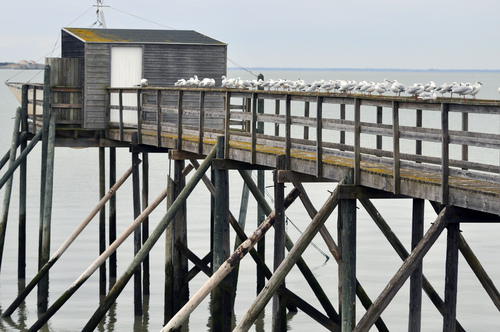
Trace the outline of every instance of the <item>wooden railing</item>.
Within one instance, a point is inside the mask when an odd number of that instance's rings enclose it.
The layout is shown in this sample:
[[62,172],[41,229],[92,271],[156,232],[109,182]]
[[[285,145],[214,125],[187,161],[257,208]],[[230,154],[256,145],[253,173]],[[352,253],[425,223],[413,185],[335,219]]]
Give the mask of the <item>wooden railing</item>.
[[[121,101],[124,94],[136,94],[136,106],[110,105],[110,109],[122,114],[124,110],[134,110],[137,121],[132,125],[140,134],[142,130],[154,130],[159,144],[162,133],[176,133],[179,147],[182,147],[183,135],[197,136],[201,148],[204,137],[226,136],[226,145],[231,141],[250,143],[252,153],[250,162],[256,163],[257,145],[282,149],[289,169],[293,151],[305,151],[314,156],[316,165],[314,175],[323,176],[323,164],[328,157],[335,157],[353,160],[355,183],[359,183],[361,163],[365,162],[392,167],[394,192],[399,193],[400,174],[402,169],[437,173],[441,174],[443,201],[446,203],[450,176],[499,183],[499,158],[500,138],[499,129],[500,103],[495,101],[451,98],[445,98],[434,101],[425,101],[402,97],[395,97],[341,94],[314,94],[280,91],[222,90],[163,88],[145,88],[141,89],[109,89],[110,93],[118,94]],[[124,128],[123,116],[119,116],[117,121],[111,121],[109,125]],[[219,119],[219,126],[207,126],[207,119]],[[266,105],[259,113],[258,102],[264,100]],[[259,122],[264,124],[264,132],[258,132]]]
[[[82,125],[83,121],[82,87],[52,86],[50,89],[50,106],[52,111],[57,113],[57,125],[69,125],[78,127]],[[40,83],[14,83],[7,84],[21,104],[24,97],[27,101],[28,117],[34,124],[41,126],[43,115],[44,89],[44,85]],[[37,126],[33,126],[32,131],[36,135]],[[23,87],[24,85],[25,96],[23,96]]]

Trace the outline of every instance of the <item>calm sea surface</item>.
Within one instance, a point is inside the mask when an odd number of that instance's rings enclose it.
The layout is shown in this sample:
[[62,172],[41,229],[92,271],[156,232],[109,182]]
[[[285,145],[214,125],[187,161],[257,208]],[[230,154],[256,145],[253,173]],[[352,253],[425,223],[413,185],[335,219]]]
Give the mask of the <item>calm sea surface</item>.
[[[55,251],[98,202],[98,149],[56,148],[56,154],[52,224],[51,253]],[[266,79],[303,79],[307,82],[322,79],[381,81],[385,78],[395,79],[408,85],[418,82],[425,83],[432,79],[438,85],[447,82],[482,82],[483,86],[478,98],[499,100],[500,72],[329,71],[293,70],[282,71],[262,70]],[[373,301],[402,264],[400,259],[359,203],[358,205],[357,271],[359,280]],[[164,240],[160,239],[151,254],[151,295],[145,302],[146,318],[134,318],[132,286],[127,286],[110,313],[99,327],[99,331],[160,331],[163,321],[163,306]],[[492,331],[500,327],[500,315],[462,256],[459,266],[458,320],[467,331]],[[50,271],[50,303],[54,302],[98,256],[98,225],[95,219]],[[47,331],[80,331],[99,304],[98,278],[95,273],[49,322]],[[18,180],[16,176],[11,202],[6,241],[0,274],[0,312],[8,307],[18,293],[17,266],[17,236]],[[500,282],[498,225],[482,224],[472,225],[462,224],[462,233],[494,282]],[[39,146],[29,155],[27,282],[36,274],[38,237],[40,150]],[[200,184],[188,201],[188,241],[190,249],[202,258],[209,250],[209,192]],[[319,236],[313,241],[319,249],[310,246],[304,254],[304,258],[329,296],[334,306],[338,308],[337,287],[338,283],[337,264]],[[378,200],[373,202],[399,239],[409,248],[411,231],[411,200]],[[250,257],[242,261],[235,309],[236,321],[240,320],[255,298],[255,267]],[[15,111],[19,105],[6,86],[0,84],[0,155],[4,154],[10,147]],[[424,259],[424,274],[444,299],[445,237],[445,232]],[[0,319],[0,331],[21,331],[32,325],[36,319],[36,292],[32,292],[23,305],[7,320]],[[391,331],[407,330],[408,304],[408,285],[405,285],[382,316]],[[170,166],[167,156],[151,154],[150,159],[150,202],[165,188]],[[127,181],[117,194],[119,234],[133,221],[131,182]],[[298,202],[286,212],[290,220],[286,230],[295,242],[300,234],[296,227],[303,231],[310,221],[304,208]],[[318,308],[319,304],[298,270],[294,268],[286,281],[289,288]],[[442,317],[424,294],[422,321],[423,331],[441,330]],[[191,315],[189,323],[190,331],[206,331],[209,318],[208,298]],[[0,81],[41,81],[43,76],[35,71],[0,70]],[[305,186],[318,210],[336,185],[313,184]],[[319,331],[324,330],[303,312],[289,317],[289,330],[300,331],[313,327]],[[470,131],[498,133],[499,118],[493,115],[485,121],[471,117]],[[238,215],[242,186],[238,174],[231,172],[230,207],[234,215]],[[130,238],[118,251],[118,276],[126,268],[133,257],[132,242]],[[471,158],[498,165],[498,151],[471,150]],[[126,148],[118,151],[117,175],[121,176],[131,164],[131,157]],[[271,309],[267,308],[263,317],[252,331],[271,331]],[[256,226],[256,203],[250,200],[247,221],[247,232],[251,233]],[[252,79],[262,71],[229,70],[227,76]],[[167,209],[163,203],[150,217],[150,229],[154,228]],[[190,284],[191,294],[195,293],[208,278],[200,274]],[[325,224],[336,239],[336,213]],[[426,229],[436,217],[430,206],[426,205]],[[268,236],[267,263],[272,267],[272,236]],[[357,319],[361,318],[365,310],[358,302]],[[432,127],[437,117],[424,125]],[[273,190],[268,187],[270,204]],[[401,122],[413,120],[405,119],[402,112]],[[266,183],[271,184],[270,172]],[[5,196],[2,188],[0,197]]]

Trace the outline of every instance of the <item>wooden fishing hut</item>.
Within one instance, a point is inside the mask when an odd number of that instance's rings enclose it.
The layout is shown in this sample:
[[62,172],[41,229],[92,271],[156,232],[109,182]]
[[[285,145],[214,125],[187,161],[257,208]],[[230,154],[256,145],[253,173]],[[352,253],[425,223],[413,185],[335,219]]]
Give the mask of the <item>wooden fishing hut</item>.
[[[136,220],[129,229],[135,234],[136,256],[102,302],[83,330],[94,330],[130,279],[134,278],[136,315],[140,315],[141,291],[145,292],[138,269],[157,240],[166,230],[168,235],[165,290],[165,331],[178,328],[206,295],[213,291],[211,317],[213,331],[230,330],[234,286],[231,273],[245,254],[249,252],[269,282],[260,284],[259,295],[234,331],[247,331],[267,303],[273,298],[273,330],[286,331],[286,310],[301,309],[329,331],[367,331],[374,325],[381,331],[388,331],[381,315],[406,280],[410,279],[409,331],[420,331],[423,289],[443,316],[443,331],[464,331],[456,316],[458,256],[462,253],[496,307],[500,310],[500,294],[459,231],[460,223],[500,222],[499,167],[468,155],[471,149],[480,148],[497,153],[500,148],[500,135],[469,128],[469,114],[486,122],[500,115],[500,103],[496,101],[440,98],[432,102],[400,97],[353,94],[225,89],[198,89],[163,87],[116,87],[102,78],[99,88],[105,91],[79,104],[47,102],[57,93],[74,91],[72,86],[53,86],[51,77],[66,70],[55,70],[56,64],[47,67],[43,119],[36,120],[36,106],[29,118],[33,121],[29,128],[24,116],[18,117],[28,135],[40,135],[35,131],[43,128],[48,158],[44,167],[47,182],[42,223],[49,222],[51,152],[56,142],[69,144],[81,141],[90,146],[108,147],[127,146],[131,150]],[[356,276],[356,202],[361,203],[404,262],[379,296],[371,301]],[[213,195],[211,246],[204,258],[196,257],[185,244],[186,199],[199,181],[203,181]],[[316,233],[320,233],[339,264],[339,306],[338,313],[301,256]],[[140,205],[138,169],[140,153],[143,165],[147,163],[147,153],[167,151],[174,162],[174,175],[165,194],[143,210]],[[267,217],[249,238],[229,210],[228,171],[237,170]],[[412,200],[411,227],[412,237],[411,252],[407,251],[371,202],[378,198]],[[447,233],[446,281],[443,300],[422,273],[422,260],[445,228]],[[299,196],[312,221],[294,245],[284,232],[285,209]],[[285,278],[296,263],[321,304],[323,312],[312,306],[284,286]],[[148,211],[167,195],[169,210],[142,246],[138,225],[146,220]],[[316,210],[302,184],[307,182],[332,182],[335,188],[321,209]],[[274,170],[274,208],[267,203],[260,183],[255,184],[247,170]],[[259,251],[252,248],[274,224],[275,229],[274,248],[274,274],[266,265]],[[86,279],[79,280],[49,308],[42,308],[39,320],[31,327],[33,331],[41,327],[61,307]],[[85,120],[85,114],[80,116],[81,128],[76,128],[52,109],[79,109],[86,113],[88,107],[96,114],[105,115],[101,126],[94,115]],[[206,285],[188,300],[188,277],[201,271],[211,276]],[[424,203],[427,199],[438,216],[424,236]],[[338,206],[336,244],[324,223]],[[229,256],[229,224],[243,243]],[[110,50],[115,43],[91,45],[92,52],[83,57],[83,68],[99,47]],[[103,255],[95,262],[94,271],[112,255],[102,244]],[[356,320],[356,296],[366,310],[360,321]],[[92,82],[86,78],[95,71],[77,70],[82,76],[82,87]],[[220,119],[221,126],[206,126],[206,118]],[[24,85],[23,110],[28,109],[28,86]],[[3,314],[10,314],[22,300],[24,293]],[[438,147],[439,156],[425,149],[428,143]],[[285,198],[284,183],[292,183],[294,188]],[[264,133],[259,130],[265,122],[275,129]],[[184,175],[194,169],[198,169],[187,183]],[[262,110],[263,101],[270,102],[275,108]],[[450,126],[450,117],[459,119],[459,126]],[[197,266],[191,270],[186,269],[188,259]],[[47,265],[53,264],[45,255],[46,248],[41,254]],[[209,180],[204,173],[210,168],[213,176]],[[17,146],[17,137],[23,138],[16,131],[13,146]],[[124,116],[125,111],[133,112],[129,119]],[[449,151],[459,147],[458,156]],[[101,197],[107,198],[103,183]],[[118,182],[110,173],[110,183]],[[401,121],[402,112],[410,116]],[[194,117],[195,124],[184,121]],[[284,247],[290,251],[285,259]],[[47,300],[40,294],[40,303]],[[125,96],[133,96],[127,103]],[[100,160],[104,164],[104,152]]]

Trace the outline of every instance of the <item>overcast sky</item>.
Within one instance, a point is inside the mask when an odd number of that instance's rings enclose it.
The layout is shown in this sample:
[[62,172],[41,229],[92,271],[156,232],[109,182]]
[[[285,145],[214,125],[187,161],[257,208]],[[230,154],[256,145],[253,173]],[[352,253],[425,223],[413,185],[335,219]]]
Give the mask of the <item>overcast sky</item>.
[[[105,17],[108,28],[164,29],[195,30],[228,44],[228,58],[244,67],[359,68],[435,69],[500,69],[500,44],[495,37],[500,30],[500,0],[433,0],[382,0],[374,1],[300,0],[256,0],[252,1],[216,0],[178,0],[174,1],[156,0],[103,0],[110,7],[105,9]],[[24,59],[42,62],[45,56],[60,56],[60,30],[64,27],[91,27],[96,20],[94,0],[22,0],[0,11],[0,61],[17,62]],[[228,61],[228,67],[236,66]]]

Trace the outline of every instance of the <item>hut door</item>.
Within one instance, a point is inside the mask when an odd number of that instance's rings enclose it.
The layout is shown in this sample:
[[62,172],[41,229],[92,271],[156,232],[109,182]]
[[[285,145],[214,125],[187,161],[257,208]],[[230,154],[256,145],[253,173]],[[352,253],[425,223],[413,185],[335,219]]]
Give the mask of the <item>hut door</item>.
[[[111,47],[111,87],[131,87],[140,83],[142,77],[143,47]],[[124,124],[137,125],[137,111],[125,110],[123,113]],[[137,106],[137,96],[134,94],[123,94],[123,105],[135,107]],[[110,114],[110,121],[115,122],[119,122],[119,115],[117,110],[112,110]],[[111,103],[114,105],[118,105],[118,94],[112,94],[111,99]]]

